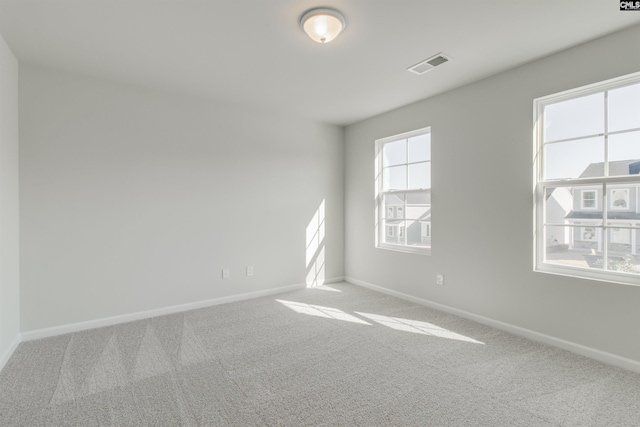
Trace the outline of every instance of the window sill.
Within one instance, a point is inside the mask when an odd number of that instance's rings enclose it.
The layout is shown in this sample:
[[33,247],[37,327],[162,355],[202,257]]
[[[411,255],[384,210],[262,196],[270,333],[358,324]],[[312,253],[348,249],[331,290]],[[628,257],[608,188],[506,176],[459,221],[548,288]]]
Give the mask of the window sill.
[[640,286],[640,276],[632,273],[622,273],[609,270],[610,271],[602,271],[576,267],[561,266],[547,263],[541,263],[534,268],[534,272],[557,275],[574,278],[592,280],[609,283],[636,286]]
[[431,247],[414,247],[401,245],[385,244],[379,244],[375,247],[378,249],[390,250],[391,251],[424,255],[431,255]]

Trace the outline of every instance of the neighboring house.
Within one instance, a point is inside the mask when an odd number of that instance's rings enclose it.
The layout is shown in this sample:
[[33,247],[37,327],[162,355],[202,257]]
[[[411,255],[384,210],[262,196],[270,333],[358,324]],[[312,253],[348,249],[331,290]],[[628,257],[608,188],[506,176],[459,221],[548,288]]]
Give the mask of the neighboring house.
[[385,235],[384,241],[387,243],[406,243],[412,245],[430,245],[431,237],[431,215],[430,204],[418,204],[414,205],[407,203],[406,207],[404,200],[400,197],[393,195],[386,195],[384,202],[385,210],[384,214],[385,220]]
[[[614,186],[610,185],[607,189],[607,217],[609,225],[619,225],[621,228],[609,228],[609,246],[608,251],[637,254],[639,250],[640,238],[638,232],[622,227],[640,226],[640,186],[628,184]],[[601,252],[603,243],[602,229],[595,226],[603,220],[603,198],[601,186],[585,187],[573,187],[573,205],[571,210],[565,217],[565,224],[582,225],[578,227],[566,227],[568,232],[567,241],[569,248],[591,249]],[[640,174],[640,160],[609,161],[609,176],[615,176]],[[579,177],[583,178],[604,176],[604,163],[591,163]]]
[[[571,188],[567,187],[558,187],[552,189],[546,196],[546,209],[547,222],[554,223],[564,223],[565,216],[573,209],[573,192]],[[547,247],[564,245],[568,245],[570,241],[570,233],[569,227],[561,226],[550,226],[547,230]]]

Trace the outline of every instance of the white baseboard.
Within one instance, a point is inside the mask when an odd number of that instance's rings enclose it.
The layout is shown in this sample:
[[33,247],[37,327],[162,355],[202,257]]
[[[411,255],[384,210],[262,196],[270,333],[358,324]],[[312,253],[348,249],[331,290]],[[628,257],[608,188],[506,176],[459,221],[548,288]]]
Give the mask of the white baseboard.
[[234,295],[207,300],[155,309],[128,314],[58,326],[22,332],[21,337],[22,341],[27,341],[71,333],[91,329],[108,326],[144,319],[202,308],[228,303],[240,301],[278,294],[304,288],[305,284],[297,284],[288,286],[281,287]]
[[21,336],[19,333],[9,348],[5,353],[0,360],[0,371],[2,370],[20,343],[21,341]]
[[452,307],[396,291],[350,277],[345,277],[346,282],[415,303],[445,312],[517,335],[539,342],[550,345],[615,366],[639,373],[640,373],[640,361],[634,360],[572,342],[534,331],[462,310]]

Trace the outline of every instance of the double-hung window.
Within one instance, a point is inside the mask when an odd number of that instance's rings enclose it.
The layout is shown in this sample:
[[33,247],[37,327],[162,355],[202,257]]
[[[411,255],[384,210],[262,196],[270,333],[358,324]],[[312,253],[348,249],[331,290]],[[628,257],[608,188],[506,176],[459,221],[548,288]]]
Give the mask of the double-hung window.
[[582,198],[582,209],[595,209],[597,208],[596,203],[596,191],[594,190],[582,190],[581,196]]
[[640,285],[640,73],[634,74],[534,100],[535,138],[535,269],[539,271],[628,284]]
[[430,127],[382,139],[376,141],[376,247],[390,249],[408,252],[429,253],[431,246],[431,138]]

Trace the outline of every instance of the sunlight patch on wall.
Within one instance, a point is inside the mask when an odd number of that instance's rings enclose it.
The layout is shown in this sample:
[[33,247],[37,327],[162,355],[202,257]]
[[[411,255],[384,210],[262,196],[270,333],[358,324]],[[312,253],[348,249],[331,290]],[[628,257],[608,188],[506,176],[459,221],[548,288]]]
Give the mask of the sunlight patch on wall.
[[[380,214],[379,209],[380,203],[380,189],[382,188],[380,167],[375,167],[375,174],[374,185],[375,203],[374,216],[375,220],[374,229],[378,231]],[[375,161],[374,165],[381,165],[381,155],[380,150],[376,150]],[[375,247],[378,247],[379,243],[379,233],[375,232]]]
[[324,243],[325,233],[325,200],[323,199],[311,220],[306,228],[306,261],[307,275],[305,280],[307,287],[316,287],[324,284],[325,280],[325,247]]
[[325,250],[323,246],[318,253],[316,257],[308,269],[306,280],[307,287],[319,287],[323,285],[325,281]]

